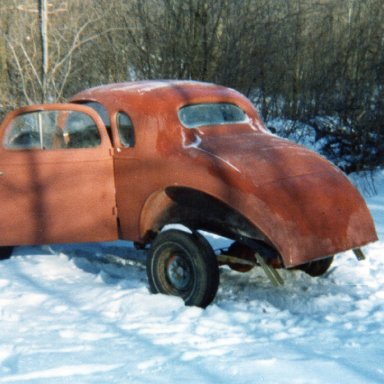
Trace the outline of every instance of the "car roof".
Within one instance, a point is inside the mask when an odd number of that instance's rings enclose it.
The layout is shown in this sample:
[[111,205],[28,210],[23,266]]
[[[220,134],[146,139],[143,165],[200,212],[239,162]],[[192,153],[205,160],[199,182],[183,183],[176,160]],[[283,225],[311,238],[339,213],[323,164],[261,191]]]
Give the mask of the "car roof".
[[71,101],[80,101],[84,100],[91,101],[97,101],[107,105],[113,102],[133,103],[142,102],[148,103],[165,101],[169,102],[171,100],[174,105],[188,104],[190,102],[219,102],[244,100],[242,102],[249,102],[245,97],[233,89],[210,83],[194,81],[178,80],[148,80],[142,81],[116,83],[98,86],[82,91],[71,98]]

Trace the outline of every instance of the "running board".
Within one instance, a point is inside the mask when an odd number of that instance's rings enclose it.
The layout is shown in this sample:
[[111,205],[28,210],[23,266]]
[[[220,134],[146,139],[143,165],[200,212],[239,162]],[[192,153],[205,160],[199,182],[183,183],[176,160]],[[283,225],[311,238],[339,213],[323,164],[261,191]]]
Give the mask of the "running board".
[[278,287],[284,285],[284,281],[282,278],[275,269],[269,266],[258,252],[256,252],[255,255],[257,261],[264,271],[266,275],[274,286]]

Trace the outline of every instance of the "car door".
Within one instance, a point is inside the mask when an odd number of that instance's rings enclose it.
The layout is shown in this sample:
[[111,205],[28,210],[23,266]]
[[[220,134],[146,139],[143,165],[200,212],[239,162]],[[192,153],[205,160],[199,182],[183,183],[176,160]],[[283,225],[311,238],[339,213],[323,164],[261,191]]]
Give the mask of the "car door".
[[0,245],[40,244],[74,242],[85,242],[114,240],[118,238],[112,152],[111,143],[101,119],[91,108],[72,104],[52,104],[26,107],[10,113],[5,119],[0,130]]

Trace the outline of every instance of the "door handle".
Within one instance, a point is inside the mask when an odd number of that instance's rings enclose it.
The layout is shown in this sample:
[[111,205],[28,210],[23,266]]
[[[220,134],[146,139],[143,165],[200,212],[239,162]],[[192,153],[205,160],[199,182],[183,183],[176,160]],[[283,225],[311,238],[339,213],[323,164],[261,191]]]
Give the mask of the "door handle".
[[3,176],[5,173],[2,171],[0,171],[0,176]]

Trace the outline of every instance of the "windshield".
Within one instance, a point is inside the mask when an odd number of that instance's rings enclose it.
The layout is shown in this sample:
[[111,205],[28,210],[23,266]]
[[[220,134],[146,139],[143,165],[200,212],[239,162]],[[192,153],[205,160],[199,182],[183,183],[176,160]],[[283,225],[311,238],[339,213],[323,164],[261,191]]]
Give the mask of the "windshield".
[[241,123],[248,121],[248,118],[244,111],[234,104],[224,103],[209,103],[205,104],[197,104],[185,106],[179,110],[179,119],[184,126],[188,128],[194,128],[202,126],[226,124]]

